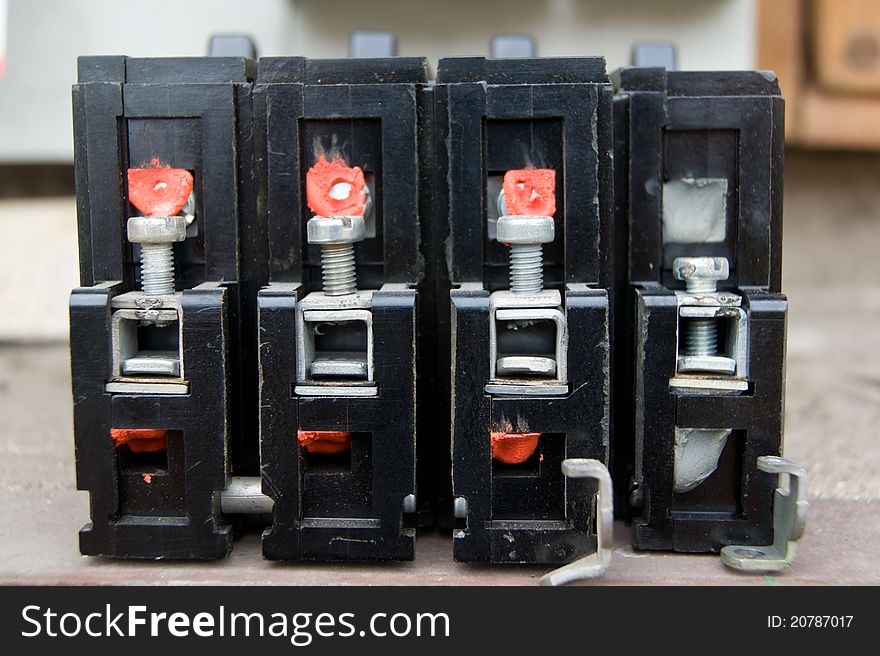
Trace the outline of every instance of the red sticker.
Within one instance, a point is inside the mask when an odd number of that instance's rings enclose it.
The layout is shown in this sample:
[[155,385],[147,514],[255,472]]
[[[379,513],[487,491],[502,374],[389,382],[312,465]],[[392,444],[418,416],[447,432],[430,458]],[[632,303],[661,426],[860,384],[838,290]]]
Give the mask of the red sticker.
[[168,431],[163,429],[127,429],[111,428],[111,437],[115,446],[127,444],[130,450],[135,453],[157,452],[167,450],[167,437]]
[[364,174],[360,167],[348,167],[341,157],[336,157],[330,162],[322,154],[316,164],[309,169],[306,178],[306,189],[308,206],[318,217],[349,216],[363,216],[367,199]]
[[351,448],[351,433],[343,431],[298,431],[297,435],[299,443],[307,452],[311,453],[334,454],[343,452]]
[[517,433],[496,432],[490,432],[492,458],[506,464],[521,464],[530,458],[537,448],[541,434],[537,432]]
[[555,171],[551,169],[524,169],[506,171],[503,181],[504,200],[508,215],[533,216],[554,216],[556,211],[555,200]]
[[191,173],[185,169],[181,169],[159,166],[159,160],[153,159],[154,168],[138,168],[128,169],[128,193],[130,203],[147,216],[175,216],[183,209],[193,190],[193,178]]

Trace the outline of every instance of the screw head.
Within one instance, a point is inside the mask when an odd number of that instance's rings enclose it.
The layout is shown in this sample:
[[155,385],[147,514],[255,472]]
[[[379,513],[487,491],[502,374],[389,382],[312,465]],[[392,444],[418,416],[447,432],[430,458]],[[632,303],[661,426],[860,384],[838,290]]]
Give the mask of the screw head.
[[683,281],[694,280],[707,280],[718,281],[727,280],[729,276],[729,264],[727,258],[721,257],[678,257],[673,260],[673,274],[675,279]]
[[555,236],[555,224],[553,218],[549,216],[538,216],[506,215],[499,218],[496,225],[496,238],[498,242],[505,244],[518,244],[531,245],[552,242]]
[[336,216],[334,217],[313,217],[307,223],[307,241],[312,244],[346,244],[362,241],[365,237],[365,222],[362,216]]
[[132,217],[127,220],[127,233],[128,239],[131,243],[150,244],[166,244],[186,240],[186,219],[182,216],[151,216],[149,217]]

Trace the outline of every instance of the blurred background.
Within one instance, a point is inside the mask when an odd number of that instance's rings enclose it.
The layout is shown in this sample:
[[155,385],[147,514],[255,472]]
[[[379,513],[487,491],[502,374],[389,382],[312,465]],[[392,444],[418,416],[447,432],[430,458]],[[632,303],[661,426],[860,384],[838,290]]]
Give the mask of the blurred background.
[[[493,35],[530,35],[496,43],[499,52],[519,52],[530,47],[540,56],[605,55],[609,70],[631,63],[635,43],[660,47],[636,52],[690,70],[767,68],[778,72],[786,99],[785,288],[790,300],[786,453],[810,472],[813,497],[867,501],[880,498],[880,329],[880,0],[446,0],[433,2],[409,0],[201,0],[0,0],[0,419],[0,480],[5,488],[73,488],[73,459],[67,344],[67,302],[70,289],[78,284],[70,93],[78,55],[197,56],[208,54],[212,35],[249,35],[259,55],[349,56],[351,32],[385,30],[394,35],[363,35],[354,45],[365,50],[390,47],[400,55],[427,56],[433,68],[441,55],[489,55]],[[221,50],[236,43],[222,40],[214,45]],[[29,439],[35,432],[49,437],[38,442]]]

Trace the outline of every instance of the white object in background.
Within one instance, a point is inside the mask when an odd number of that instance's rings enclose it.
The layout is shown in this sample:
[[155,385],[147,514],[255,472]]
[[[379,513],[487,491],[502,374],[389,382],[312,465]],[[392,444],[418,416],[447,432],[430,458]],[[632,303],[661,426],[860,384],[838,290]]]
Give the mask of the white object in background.
[[6,59],[7,30],[8,22],[8,5],[7,0],[0,0],[0,80],[4,78]]
[[71,290],[79,285],[76,209],[74,197],[54,198],[0,199],[0,226],[3,232],[0,242],[0,346],[4,342],[27,342],[64,341],[68,340],[68,303]]
[[[262,53],[300,54],[312,57],[345,57],[350,32],[366,28],[361,0],[310,1],[248,0],[245,12],[241,0],[186,2],[178,0],[151,0],[147,12],[140,3],[111,0],[14,0],[8,3],[8,56],[12,69],[2,83],[0,98],[0,162],[72,162],[70,86],[76,82],[76,57],[91,54],[126,54],[134,57],[201,56],[211,34],[246,33],[252,35]],[[753,68],[756,30],[755,0],[619,0],[555,0],[535,3],[528,0],[451,0],[417,3],[406,0],[370,2],[370,22],[398,35],[401,55],[426,56],[435,69],[438,57],[487,54],[490,34],[522,32],[526,15],[541,56],[605,55],[609,71],[629,63],[632,41],[672,41],[677,46],[679,70],[736,70]],[[171,14],[178,25],[186,25],[186,38],[166,24]],[[138,34],[151,34],[150,38],[133,38],[133,26]]]

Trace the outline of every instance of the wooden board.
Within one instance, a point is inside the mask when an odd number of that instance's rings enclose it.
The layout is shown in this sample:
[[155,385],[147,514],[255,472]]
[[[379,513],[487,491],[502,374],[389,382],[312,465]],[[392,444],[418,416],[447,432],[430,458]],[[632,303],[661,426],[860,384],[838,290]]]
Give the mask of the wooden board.
[[[757,9],[758,33],[758,67],[777,72],[786,104],[786,144],[806,147],[863,150],[880,150],[880,1],[872,0],[759,0]],[[878,45],[875,53],[872,43]]]
[[865,94],[880,96],[880,3],[875,0],[813,0],[810,14],[810,29],[813,66],[817,85],[823,90],[831,93],[844,95]]

